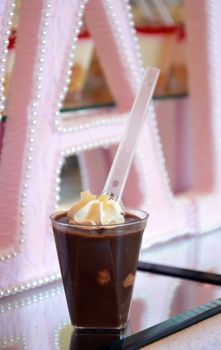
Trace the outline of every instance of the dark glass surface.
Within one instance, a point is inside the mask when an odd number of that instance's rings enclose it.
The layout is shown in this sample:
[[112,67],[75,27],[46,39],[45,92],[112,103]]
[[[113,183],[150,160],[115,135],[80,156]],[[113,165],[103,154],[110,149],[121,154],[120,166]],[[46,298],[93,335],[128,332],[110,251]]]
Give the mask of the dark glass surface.
[[[171,318],[216,299],[221,296],[221,287],[177,278],[138,271],[134,291],[130,315],[130,319],[125,333],[103,334],[73,334],[73,328],[70,323],[63,288],[61,282],[47,285],[47,286],[1,299],[0,306],[0,349],[12,349],[8,347],[13,345],[13,349],[36,349],[36,344],[40,345],[44,345],[44,350],[55,349],[63,350],[72,349],[81,349],[87,345],[90,350],[102,348],[105,345],[115,344],[111,348],[115,349],[119,348],[128,349],[135,349],[134,345],[138,341],[150,339],[168,334],[168,330],[173,331],[183,327],[188,317],[198,317],[197,311],[180,316],[173,320]],[[151,329],[149,328],[169,319],[169,321]],[[200,308],[201,312],[208,311],[209,307]],[[212,304],[212,310],[216,311],[217,304]],[[121,339],[121,342],[116,345],[116,340]],[[141,331],[145,332],[135,334]],[[179,324],[178,321],[184,323]],[[205,316],[212,316],[211,314]]]
[[[166,243],[158,244],[142,251],[140,258],[141,261],[151,264],[166,265],[170,267],[175,267],[205,272],[212,274],[221,275],[220,247],[221,237],[221,229],[207,233],[178,237]],[[221,281],[221,276],[215,276],[214,278],[216,279]]]

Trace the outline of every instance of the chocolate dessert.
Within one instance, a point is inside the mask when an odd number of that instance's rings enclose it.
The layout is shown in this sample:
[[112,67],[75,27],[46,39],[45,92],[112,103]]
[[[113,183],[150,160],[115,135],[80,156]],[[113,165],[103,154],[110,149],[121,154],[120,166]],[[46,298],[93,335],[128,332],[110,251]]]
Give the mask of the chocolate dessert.
[[55,239],[68,306],[72,324],[77,327],[110,329],[123,328],[126,326],[131,299],[143,231],[146,225],[146,220],[132,214],[127,213],[125,216],[125,223],[118,225],[96,226],[70,225],[67,221],[67,212],[55,214],[52,221]]

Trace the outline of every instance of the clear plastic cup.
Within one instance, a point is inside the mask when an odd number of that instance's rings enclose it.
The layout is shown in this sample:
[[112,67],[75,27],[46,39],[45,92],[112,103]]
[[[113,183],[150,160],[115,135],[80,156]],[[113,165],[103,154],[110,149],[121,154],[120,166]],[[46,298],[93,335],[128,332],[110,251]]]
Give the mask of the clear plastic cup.
[[128,319],[130,306],[141,243],[143,232],[146,226],[148,214],[141,210],[126,210],[126,223],[103,226],[85,226],[67,223],[67,212],[63,211],[57,212],[51,215],[51,219],[62,276],[69,312],[72,324],[77,328],[94,329],[125,329]]

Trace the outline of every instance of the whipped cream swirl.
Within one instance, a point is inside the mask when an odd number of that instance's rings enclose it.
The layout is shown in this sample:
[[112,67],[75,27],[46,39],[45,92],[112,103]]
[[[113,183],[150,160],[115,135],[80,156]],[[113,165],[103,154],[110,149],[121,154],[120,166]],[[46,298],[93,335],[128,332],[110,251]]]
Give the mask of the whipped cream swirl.
[[111,199],[105,194],[103,194],[98,197],[96,195],[92,195],[89,191],[81,192],[81,197],[80,201],[76,203],[72,206],[68,212],[67,216],[68,218],[68,222],[72,224],[95,225],[108,225],[125,223],[125,220],[122,209],[118,201]]

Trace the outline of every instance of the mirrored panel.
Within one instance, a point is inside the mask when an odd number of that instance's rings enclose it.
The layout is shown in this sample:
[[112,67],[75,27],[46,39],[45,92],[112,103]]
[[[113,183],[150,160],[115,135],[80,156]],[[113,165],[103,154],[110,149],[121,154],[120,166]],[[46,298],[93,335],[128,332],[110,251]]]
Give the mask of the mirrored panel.
[[[148,1],[142,0],[130,0],[132,12],[144,66],[152,65],[161,68],[161,73],[155,93],[155,97],[169,97],[172,95],[180,95],[188,93],[188,74],[186,64],[186,40],[185,17],[185,9],[183,0],[165,0],[160,2],[153,0]],[[96,52],[96,46],[87,28],[84,20],[76,45],[75,56],[72,63],[70,81],[66,95],[63,102],[62,111],[101,106],[114,105],[115,103],[110,90],[107,84],[103,70]],[[9,51],[7,57],[5,77],[5,94],[7,99],[15,57],[17,30],[18,29],[20,8],[22,0],[16,0],[16,9],[8,46]]]

